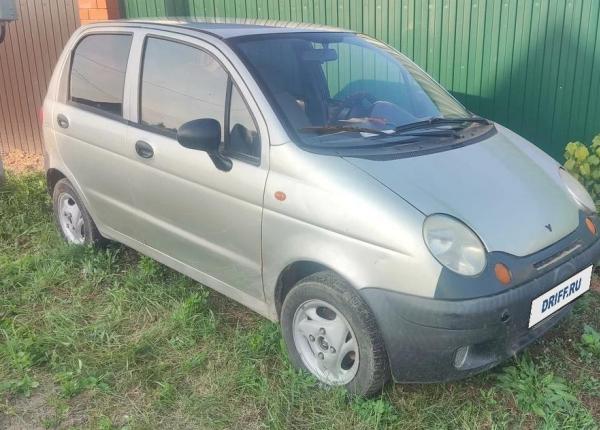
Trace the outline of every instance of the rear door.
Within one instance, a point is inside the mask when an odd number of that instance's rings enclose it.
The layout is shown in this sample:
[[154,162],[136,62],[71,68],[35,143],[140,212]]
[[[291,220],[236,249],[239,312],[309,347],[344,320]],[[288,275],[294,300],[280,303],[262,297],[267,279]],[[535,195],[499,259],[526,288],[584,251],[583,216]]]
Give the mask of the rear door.
[[[249,305],[253,298],[263,300],[262,279],[261,234],[263,195],[268,169],[266,127],[248,92],[223,54],[207,43],[191,37],[178,37],[176,41],[169,34],[157,31],[148,33],[143,44],[140,63],[141,71],[138,98],[137,126],[130,129],[126,146],[147,148],[138,154],[135,170],[132,175],[133,198],[140,215],[137,225],[144,242],[167,257],[204,274],[196,277],[214,288],[231,285],[246,294],[235,298]],[[222,125],[222,152],[232,159],[232,169],[227,172],[217,169],[206,152],[185,148],[176,141],[176,129],[186,122],[202,118],[214,118]]]
[[73,48],[61,80],[61,98],[54,105],[52,116],[58,150],[75,181],[82,190],[90,211],[101,230],[114,236],[114,231],[130,236],[134,234],[134,220],[128,174],[134,152],[125,146],[127,123],[124,113],[128,111],[127,100],[125,93],[127,70],[133,38],[133,34],[120,28],[104,28],[84,35]]

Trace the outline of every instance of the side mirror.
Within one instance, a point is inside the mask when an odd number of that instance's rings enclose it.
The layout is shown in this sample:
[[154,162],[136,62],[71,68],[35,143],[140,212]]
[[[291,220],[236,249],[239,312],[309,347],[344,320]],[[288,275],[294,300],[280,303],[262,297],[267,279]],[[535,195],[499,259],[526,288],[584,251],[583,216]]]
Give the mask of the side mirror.
[[219,152],[219,148],[221,140],[221,128],[220,124],[217,120],[210,118],[204,118],[190,121],[182,125],[177,132],[177,139],[180,144],[186,148],[204,151],[207,153],[217,168],[224,171],[228,171],[232,169],[232,164],[231,160],[225,157]]

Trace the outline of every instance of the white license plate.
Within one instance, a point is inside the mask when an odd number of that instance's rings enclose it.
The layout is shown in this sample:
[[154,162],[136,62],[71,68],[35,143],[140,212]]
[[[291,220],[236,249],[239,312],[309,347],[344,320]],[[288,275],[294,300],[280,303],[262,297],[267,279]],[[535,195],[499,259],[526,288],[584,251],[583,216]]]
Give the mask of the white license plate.
[[529,323],[529,328],[543,320],[579,297],[590,289],[593,266],[591,266],[586,269],[576,274],[532,301]]

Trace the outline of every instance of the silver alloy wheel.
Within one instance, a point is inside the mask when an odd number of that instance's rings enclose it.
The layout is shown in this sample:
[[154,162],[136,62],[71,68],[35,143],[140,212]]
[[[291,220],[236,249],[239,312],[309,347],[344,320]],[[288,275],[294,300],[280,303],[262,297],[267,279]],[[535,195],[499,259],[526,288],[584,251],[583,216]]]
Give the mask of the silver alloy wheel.
[[357,340],[350,325],[341,313],[333,305],[321,300],[308,300],[298,307],[294,316],[292,329],[295,346],[305,366],[321,381],[330,385],[344,385],[352,381],[358,371],[359,359],[359,349]]
[[58,196],[58,215],[61,228],[64,235],[69,243],[80,245],[84,244],[85,238],[84,226],[85,222],[83,215],[75,200],[69,193],[63,192]]

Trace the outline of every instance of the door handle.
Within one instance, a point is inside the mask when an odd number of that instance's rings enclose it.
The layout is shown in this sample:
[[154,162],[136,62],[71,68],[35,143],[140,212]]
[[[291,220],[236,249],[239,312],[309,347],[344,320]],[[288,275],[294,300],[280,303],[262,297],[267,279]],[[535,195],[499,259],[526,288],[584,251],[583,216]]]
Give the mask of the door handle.
[[137,154],[141,157],[147,159],[152,158],[154,154],[154,151],[151,145],[144,141],[140,140],[135,143],[135,149]]
[[65,129],[69,127],[69,122],[68,118],[64,115],[63,114],[59,114],[57,117],[57,122],[60,127]]

